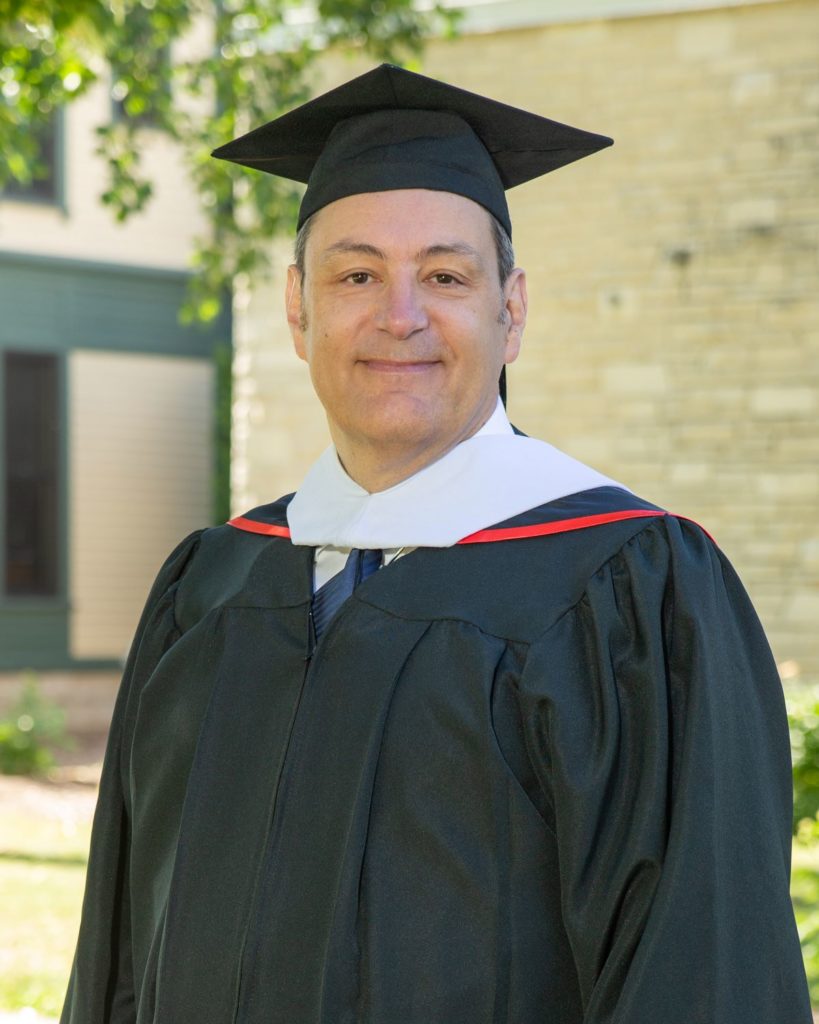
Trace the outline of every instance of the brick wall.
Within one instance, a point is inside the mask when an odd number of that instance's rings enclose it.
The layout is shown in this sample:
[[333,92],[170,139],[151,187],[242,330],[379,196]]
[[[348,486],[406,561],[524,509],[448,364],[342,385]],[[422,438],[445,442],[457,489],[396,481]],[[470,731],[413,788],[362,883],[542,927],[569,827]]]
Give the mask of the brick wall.
[[[616,138],[613,148],[509,193],[518,261],[528,272],[531,309],[523,355],[510,374],[510,414],[520,427],[591,463],[651,500],[699,520],[714,534],[744,578],[786,673],[819,678],[819,429],[819,3],[807,0],[538,27],[431,43],[422,70],[458,84]],[[308,461],[327,443],[323,417],[310,392],[305,370],[291,353],[278,295],[283,283],[280,270],[274,281],[239,299],[235,505],[241,509],[297,487]],[[360,70],[346,65],[335,81]]]

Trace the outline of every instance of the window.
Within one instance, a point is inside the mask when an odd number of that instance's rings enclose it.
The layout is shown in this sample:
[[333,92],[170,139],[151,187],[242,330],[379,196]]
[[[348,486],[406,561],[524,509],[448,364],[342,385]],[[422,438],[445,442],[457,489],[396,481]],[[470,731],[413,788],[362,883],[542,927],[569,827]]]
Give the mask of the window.
[[163,44],[166,35],[158,21],[153,4],[133,7],[128,16],[128,36],[111,67],[113,121],[128,121],[137,126],[155,128],[163,124],[161,111],[170,98],[171,57],[169,44]]
[[58,592],[58,486],[59,438],[58,362],[55,355],[6,352],[4,360],[5,480],[5,591],[8,596],[53,596]]
[[160,79],[156,95],[158,100],[146,100],[137,113],[130,112],[129,92],[127,81],[122,77],[117,77],[115,68],[113,70],[115,80],[111,90],[112,100],[112,117],[114,121],[129,121],[142,128],[158,128],[162,123],[159,108],[162,99],[167,99],[170,95],[170,84],[166,74],[169,63],[169,49],[158,50],[151,73],[152,78]]
[[25,183],[13,179],[8,180],[2,191],[3,197],[49,203],[59,203],[61,198],[60,163],[60,116],[56,113],[48,122],[39,125],[32,130],[37,152],[33,181]]

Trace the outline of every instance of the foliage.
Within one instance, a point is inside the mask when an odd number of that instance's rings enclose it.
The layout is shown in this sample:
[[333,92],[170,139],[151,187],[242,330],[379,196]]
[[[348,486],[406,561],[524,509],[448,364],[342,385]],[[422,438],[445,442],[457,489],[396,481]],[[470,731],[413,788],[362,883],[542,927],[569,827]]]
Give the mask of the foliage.
[[214,522],[221,523],[230,518],[231,509],[230,505],[231,487],[230,475],[231,441],[232,375],[232,350],[229,344],[221,344],[215,348],[213,353],[216,381],[215,389],[216,395],[214,422],[214,445],[216,456],[216,462],[213,481]]
[[798,845],[794,850],[794,857],[791,881],[791,894],[811,996],[811,1000],[814,1006],[819,1005],[819,844],[815,843],[809,846]]
[[23,682],[21,694],[6,718],[0,720],[0,774],[30,774],[43,773],[54,765],[53,748],[68,747],[69,741],[65,733],[63,712],[41,696],[33,674],[27,674]]
[[[219,313],[220,300],[237,274],[255,274],[267,266],[270,237],[293,225],[299,187],[266,174],[255,175],[209,158],[210,151],[219,144],[273,118],[309,96],[315,59],[328,47],[354,49],[375,59],[404,63],[418,55],[428,32],[453,32],[457,16],[438,7],[422,14],[411,0],[313,0],[317,29],[299,29],[294,18],[310,4],[293,0],[0,0],[0,146],[5,158],[0,164],[0,188],[10,177],[25,182],[38,174],[35,129],[99,78],[111,74],[112,108],[110,122],[99,127],[99,153],[107,163],[109,184],[102,198],[120,221],[144,209],[152,196],[152,183],[141,170],[140,153],[146,132],[163,130],[179,141],[189,161],[191,180],[209,224],[208,236],[196,240],[194,289],[186,310],[187,318],[210,319]],[[196,37],[210,34],[204,52],[196,53]]]
[[794,831],[801,842],[819,840],[819,688],[807,688],[802,690],[792,689],[788,695],[788,714],[793,762],[794,794]]

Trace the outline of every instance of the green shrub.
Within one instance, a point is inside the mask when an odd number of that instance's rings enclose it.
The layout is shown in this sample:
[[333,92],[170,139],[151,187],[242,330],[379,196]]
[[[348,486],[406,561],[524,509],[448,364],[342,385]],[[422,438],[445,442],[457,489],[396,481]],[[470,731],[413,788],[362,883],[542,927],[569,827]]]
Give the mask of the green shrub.
[[788,714],[793,762],[794,798],[794,832],[803,841],[819,839],[819,762],[819,687],[801,689],[792,688],[787,694]]
[[67,748],[71,745],[65,732],[63,712],[40,694],[34,673],[27,673],[24,678],[20,695],[7,717],[0,719],[0,774],[35,774],[45,772],[55,764],[54,748]]

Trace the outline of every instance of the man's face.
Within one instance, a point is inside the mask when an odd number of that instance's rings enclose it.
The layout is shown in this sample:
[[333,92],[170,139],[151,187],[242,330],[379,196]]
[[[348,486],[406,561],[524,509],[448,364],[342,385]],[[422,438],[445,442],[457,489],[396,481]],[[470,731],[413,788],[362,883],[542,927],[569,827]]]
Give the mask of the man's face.
[[490,216],[478,203],[451,193],[414,189],[355,195],[333,202],[314,215],[305,256],[305,279],[302,283],[295,268],[289,269],[287,299],[288,316],[297,354],[308,362],[314,387],[327,413],[331,434],[341,455],[363,452],[390,459],[429,457],[430,462],[479,429],[495,408],[501,366],[517,357],[527,301],[523,272],[516,269],[501,288]]

